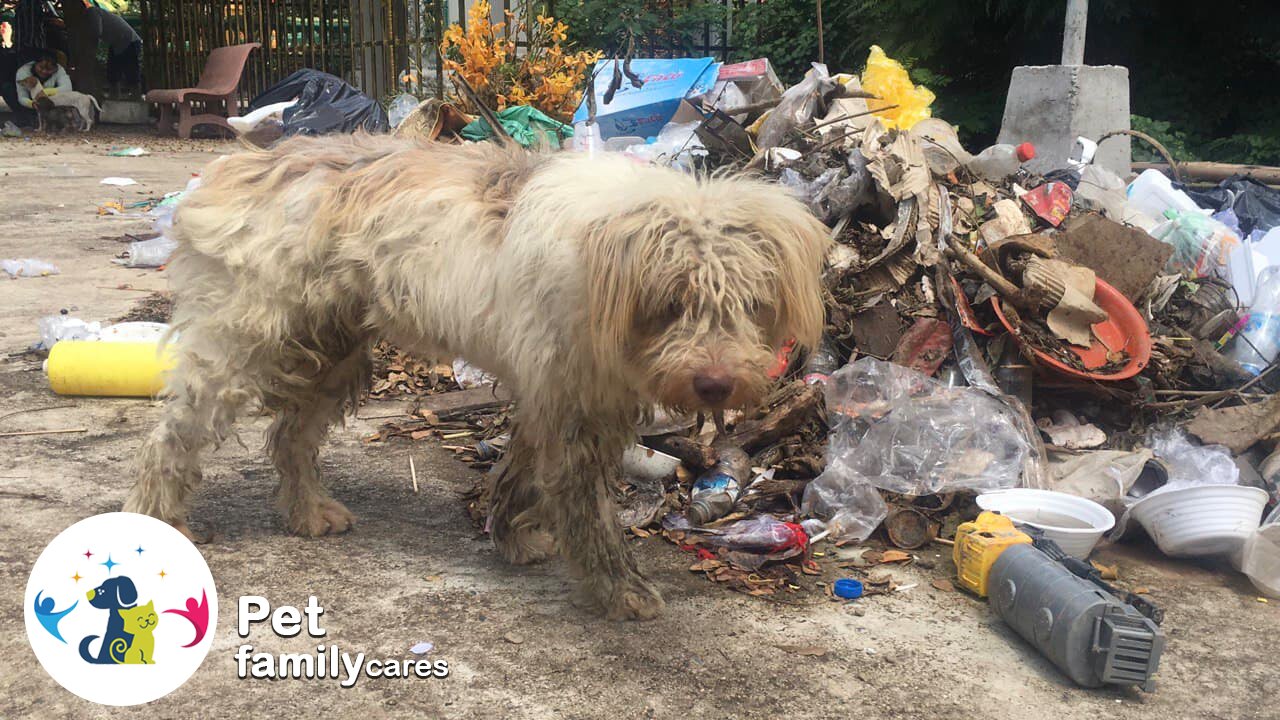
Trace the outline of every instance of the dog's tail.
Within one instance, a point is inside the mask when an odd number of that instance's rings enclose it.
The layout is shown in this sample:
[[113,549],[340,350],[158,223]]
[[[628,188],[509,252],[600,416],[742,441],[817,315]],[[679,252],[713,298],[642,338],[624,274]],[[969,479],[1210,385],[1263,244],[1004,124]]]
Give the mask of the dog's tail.
[[85,637],[81,642],[79,648],[80,655],[86,662],[98,664],[105,664],[112,661],[104,658],[105,654],[96,658],[91,655],[89,651],[89,646],[92,641],[100,636],[93,635]]
[[93,106],[100,114],[102,109],[96,97],[92,95],[88,95],[89,99],[90,99]]

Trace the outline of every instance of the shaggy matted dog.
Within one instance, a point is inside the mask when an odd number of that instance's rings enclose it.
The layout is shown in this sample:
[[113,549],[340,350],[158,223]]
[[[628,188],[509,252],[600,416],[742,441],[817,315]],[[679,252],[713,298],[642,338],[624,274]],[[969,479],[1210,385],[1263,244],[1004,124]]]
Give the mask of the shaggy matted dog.
[[354,519],[321,485],[316,455],[330,425],[340,419],[370,378],[370,344],[378,336],[426,357],[463,357],[498,375],[517,399],[508,469],[495,488],[491,533],[502,555],[515,563],[543,558],[552,538],[580,575],[585,592],[613,618],[650,618],[663,606],[661,596],[639,573],[621,534],[610,492],[636,421],[651,406],[706,410],[751,405],[765,392],[775,349],[791,336],[813,348],[823,320],[819,275],[828,235],[807,209],[776,186],[744,178],[702,180],[621,158],[525,153],[482,144],[463,147],[415,144],[404,139],[360,136],[291,140],[270,151],[244,152],[215,162],[176,213],[177,249],[169,265],[176,296],[177,366],[169,379],[167,413],[140,451],[138,478],[124,509],[156,516],[185,530],[189,494],[200,479],[199,452],[227,437],[237,412],[252,399],[277,413],[266,444],[280,474],[279,501],[290,529],[306,536],[345,531]]

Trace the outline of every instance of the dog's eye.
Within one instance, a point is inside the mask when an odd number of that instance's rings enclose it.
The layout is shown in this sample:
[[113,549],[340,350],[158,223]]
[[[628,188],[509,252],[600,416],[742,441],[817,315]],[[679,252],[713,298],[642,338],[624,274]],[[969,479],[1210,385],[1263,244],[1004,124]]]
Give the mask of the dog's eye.
[[661,318],[671,323],[681,317],[684,313],[684,307],[682,302],[677,299],[673,299],[666,305]]

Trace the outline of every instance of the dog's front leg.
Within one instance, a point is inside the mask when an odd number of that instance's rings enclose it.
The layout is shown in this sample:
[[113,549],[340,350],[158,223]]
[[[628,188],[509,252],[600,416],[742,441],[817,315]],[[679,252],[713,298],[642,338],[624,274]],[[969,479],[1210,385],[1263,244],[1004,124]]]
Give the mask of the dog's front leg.
[[[551,497],[548,504],[560,549],[581,577],[581,591],[585,599],[600,606],[610,619],[647,619],[655,617],[665,605],[659,591],[640,574],[629,548],[625,545],[611,489],[621,472],[621,456],[628,439],[624,433],[611,434],[582,423],[561,434],[561,442],[540,448],[539,472]],[[609,427],[607,423],[596,422],[595,427]],[[629,427],[624,423],[612,427]]]
[[536,476],[536,452],[529,442],[523,427],[526,420],[517,419],[513,426],[509,446],[503,459],[492,471],[493,492],[491,506],[491,535],[498,550],[508,562],[515,564],[527,564],[541,561],[551,554],[553,543],[547,531],[545,494]]

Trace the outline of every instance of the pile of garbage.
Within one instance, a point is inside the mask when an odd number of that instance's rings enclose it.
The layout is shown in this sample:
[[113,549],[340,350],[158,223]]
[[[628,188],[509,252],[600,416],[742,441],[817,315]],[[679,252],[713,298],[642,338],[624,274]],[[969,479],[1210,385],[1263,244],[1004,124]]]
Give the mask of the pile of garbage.
[[[601,61],[566,144],[581,152],[618,152],[698,173],[726,168],[765,174],[806,203],[835,238],[824,272],[827,318],[823,344],[806,357],[784,356],[777,389],[760,410],[717,417],[663,417],[639,430],[640,443],[626,458],[621,523],[638,537],[659,533],[698,556],[692,568],[751,595],[800,590],[804,583],[839,598],[818,557],[862,573],[862,591],[874,594],[875,562],[849,564],[847,554],[814,552],[814,542],[859,543],[877,538],[890,553],[944,543],[986,506],[1055,534],[1068,556],[1143,530],[1170,556],[1225,556],[1269,595],[1279,586],[1277,533],[1276,480],[1280,475],[1280,402],[1273,399],[1280,327],[1280,191],[1247,179],[1231,179],[1212,189],[1178,185],[1152,169],[1129,181],[1092,161],[1096,142],[1081,137],[1068,164],[1042,176],[1024,166],[1037,152],[1031,144],[992,146],[975,155],[964,148],[953,126],[931,115],[932,92],[912,84],[903,68],[874,47],[863,74],[835,73],[817,63],[799,84],[784,88],[765,59],[727,66],[705,59],[627,60],[627,72],[644,82],[621,82],[621,60]],[[507,415],[494,407],[445,420],[430,414],[388,426],[379,437],[435,435],[476,468],[500,459]],[[486,490],[479,487],[470,507],[483,524]],[[1202,516],[1192,527],[1172,527],[1187,511]]]

